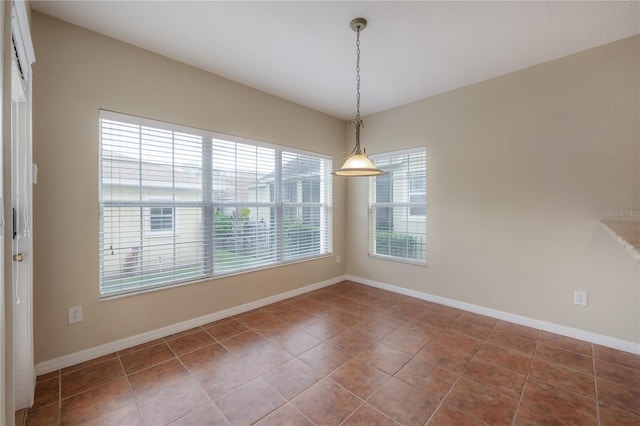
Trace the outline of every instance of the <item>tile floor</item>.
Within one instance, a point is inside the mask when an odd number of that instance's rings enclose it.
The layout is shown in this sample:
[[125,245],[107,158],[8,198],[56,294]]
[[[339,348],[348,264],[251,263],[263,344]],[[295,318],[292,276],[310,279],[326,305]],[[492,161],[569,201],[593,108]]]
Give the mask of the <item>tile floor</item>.
[[345,282],[38,377],[35,405],[27,415],[28,425],[215,425],[238,424],[281,425],[531,425],[536,424],[573,425],[640,425],[640,357],[611,349],[350,282]]

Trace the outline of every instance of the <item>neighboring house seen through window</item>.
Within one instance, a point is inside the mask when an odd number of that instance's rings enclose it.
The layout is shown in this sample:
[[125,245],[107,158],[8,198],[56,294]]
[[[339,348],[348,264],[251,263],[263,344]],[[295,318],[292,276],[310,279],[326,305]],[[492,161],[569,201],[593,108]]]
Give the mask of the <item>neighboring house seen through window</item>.
[[369,156],[377,167],[388,172],[388,174],[370,178],[370,189],[369,212],[370,216],[369,243],[369,252],[371,256],[422,264],[426,264],[426,149],[422,147],[413,149]]
[[104,296],[128,293],[330,255],[332,238],[331,159],[327,156],[116,113],[100,111],[100,255],[100,293]]

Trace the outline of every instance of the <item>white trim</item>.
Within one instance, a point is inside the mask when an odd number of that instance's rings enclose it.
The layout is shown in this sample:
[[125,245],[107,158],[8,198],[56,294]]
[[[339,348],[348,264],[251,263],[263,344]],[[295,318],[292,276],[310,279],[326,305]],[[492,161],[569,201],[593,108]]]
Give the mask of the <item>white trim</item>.
[[115,341],[36,364],[36,373],[40,375],[71,366],[105,355],[157,339],[161,338],[215,321],[255,309],[286,299],[344,281],[347,277],[344,275],[313,284],[234,307],[175,324]]
[[612,337],[528,317],[497,310],[452,299],[413,290],[355,276],[347,275],[347,280],[416,298],[448,306],[506,321],[542,330],[569,337],[628,352],[636,354],[640,354],[640,343],[636,343]]
[[12,33],[17,53],[22,68],[24,80],[30,80],[31,66],[35,61],[35,55],[30,32],[28,15],[26,1],[16,0],[12,2],[11,16],[12,26]]

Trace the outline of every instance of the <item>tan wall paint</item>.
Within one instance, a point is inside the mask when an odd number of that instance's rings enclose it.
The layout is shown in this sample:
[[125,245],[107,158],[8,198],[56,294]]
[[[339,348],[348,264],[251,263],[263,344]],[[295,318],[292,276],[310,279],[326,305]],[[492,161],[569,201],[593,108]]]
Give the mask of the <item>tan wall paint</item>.
[[[34,160],[39,166],[38,184],[34,188],[34,225],[35,359],[37,363],[204,315],[345,274],[346,266],[327,258],[108,301],[98,301],[98,112],[101,108],[328,154],[339,161],[344,150],[344,122],[267,94],[38,13],[33,13],[33,35],[37,61],[34,65]],[[334,180],[334,254],[345,254],[345,183]],[[67,307],[84,305],[84,322],[67,326]]]
[[[427,268],[367,258],[367,180],[350,180],[348,186],[348,274],[576,328],[634,342],[640,342],[640,266],[599,224],[607,210],[632,210],[640,208],[639,119],[640,37],[634,37],[367,117],[361,140],[371,154],[425,144],[427,151]],[[574,288],[589,292],[589,305],[586,309],[572,304]]]

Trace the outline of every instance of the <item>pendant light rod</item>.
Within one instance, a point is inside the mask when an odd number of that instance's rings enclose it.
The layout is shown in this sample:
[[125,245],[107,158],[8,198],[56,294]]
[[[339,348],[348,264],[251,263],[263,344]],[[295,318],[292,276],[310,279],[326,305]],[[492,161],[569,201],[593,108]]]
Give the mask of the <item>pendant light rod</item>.
[[356,89],[357,87],[356,106],[357,112],[354,124],[356,128],[356,146],[350,155],[357,154],[362,154],[360,143],[360,129],[363,125],[360,113],[360,100],[361,96],[360,91],[360,59],[361,55],[360,46],[360,32],[366,27],[367,23],[366,19],[362,18],[355,18],[350,23],[351,29],[357,33],[356,42],[356,51],[357,55],[356,66]]

